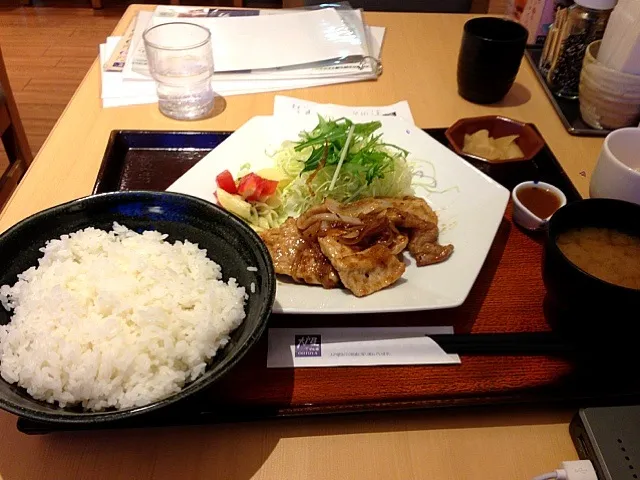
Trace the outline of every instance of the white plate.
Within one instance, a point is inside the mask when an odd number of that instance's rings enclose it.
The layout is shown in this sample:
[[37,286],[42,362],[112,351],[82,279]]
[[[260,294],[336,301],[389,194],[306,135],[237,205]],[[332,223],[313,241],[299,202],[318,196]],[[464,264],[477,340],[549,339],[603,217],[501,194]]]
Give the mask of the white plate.
[[[426,199],[439,215],[440,242],[454,244],[454,254],[444,263],[419,268],[408,254],[404,256],[410,263],[401,279],[392,286],[363,298],[357,298],[346,290],[338,289],[326,290],[320,287],[278,281],[274,313],[311,313],[316,314],[393,312],[438,309],[458,306],[464,302],[486,257],[504,213],[509,197],[509,191],[483,174],[417,127],[401,119],[386,117],[381,119],[383,139],[410,152],[409,159],[418,163],[417,182],[420,175],[431,175],[434,168],[439,193],[430,193],[422,188],[416,188],[416,194]],[[271,166],[273,162],[266,152],[272,152],[285,140],[296,140],[300,131],[312,129],[317,123],[317,118],[287,118],[260,116],[251,119],[168,188],[169,191],[184,193],[214,202],[215,178],[218,173],[228,168],[235,177],[241,165],[249,162],[253,170]]]

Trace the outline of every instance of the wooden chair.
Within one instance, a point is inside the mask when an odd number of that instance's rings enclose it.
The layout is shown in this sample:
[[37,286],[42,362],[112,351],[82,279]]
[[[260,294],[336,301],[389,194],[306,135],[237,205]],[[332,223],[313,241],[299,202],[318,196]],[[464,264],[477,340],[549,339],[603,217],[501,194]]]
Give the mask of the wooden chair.
[[33,159],[24,129],[19,116],[15,100],[9,84],[8,78],[1,50],[0,51],[0,134],[4,148],[10,164],[5,171],[0,173],[0,210],[14,191]]

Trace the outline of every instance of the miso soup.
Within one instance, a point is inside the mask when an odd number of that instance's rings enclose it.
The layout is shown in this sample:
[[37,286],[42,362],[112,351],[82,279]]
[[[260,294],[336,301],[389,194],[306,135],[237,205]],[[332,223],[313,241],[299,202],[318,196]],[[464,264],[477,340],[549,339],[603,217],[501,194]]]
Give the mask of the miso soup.
[[614,229],[595,227],[587,227],[569,230],[558,235],[556,242],[563,254],[574,264],[586,272],[604,281],[621,286],[640,290],[640,236],[627,234]]

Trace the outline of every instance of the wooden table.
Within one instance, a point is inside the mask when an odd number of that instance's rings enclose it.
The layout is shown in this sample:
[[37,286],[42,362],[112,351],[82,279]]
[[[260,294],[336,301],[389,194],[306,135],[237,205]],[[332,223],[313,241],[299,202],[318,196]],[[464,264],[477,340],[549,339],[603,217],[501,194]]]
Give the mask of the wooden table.
[[[338,478],[389,479],[526,479],[545,471],[553,470],[561,460],[577,458],[566,428],[573,412],[544,409],[440,411],[274,421],[228,425],[119,432],[83,433],[28,437],[15,431],[15,416],[0,412],[0,472],[6,479],[41,478],[107,478],[334,479]],[[579,191],[586,197],[589,178],[603,139],[568,136],[525,60],[511,93],[497,106],[477,106],[457,96],[455,84],[456,62],[462,27],[468,16],[447,15],[367,13],[367,22],[388,27],[383,53],[384,74],[378,81],[298,90],[287,94],[314,101],[360,105],[388,104],[407,99],[419,127],[445,127],[462,117],[489,114],[500,114],[536,124]],[[33,163],[14,196],[0,216],[0,232],[32,213],[90,193],[109,135],[112,129],[234,130],[252,116],[271,113],[274,94],[229,97],[218,104],[218,114],[212,119],[189,123],[170,120],[159,113],[156,104],[103,110],[100,103],[100,66],[95,62]],[[130,7],[114,33],[121,33],[137,10],[154,8],[136,5]]]

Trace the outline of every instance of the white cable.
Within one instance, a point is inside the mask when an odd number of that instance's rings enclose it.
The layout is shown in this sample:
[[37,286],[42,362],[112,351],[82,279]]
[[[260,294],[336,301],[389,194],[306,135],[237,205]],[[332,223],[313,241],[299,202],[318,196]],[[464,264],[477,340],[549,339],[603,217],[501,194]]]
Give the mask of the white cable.
[[556,479],[556,473],[554,472],[551,472],[540,475],[539,475],[533,478],[533,480],[549,480]]
[[560,468],[552,472],[547,473],[534,477],[534,480],[599,480],[592,464],[589,460],[579,460],[577,461],[566,461],[562,462]]

